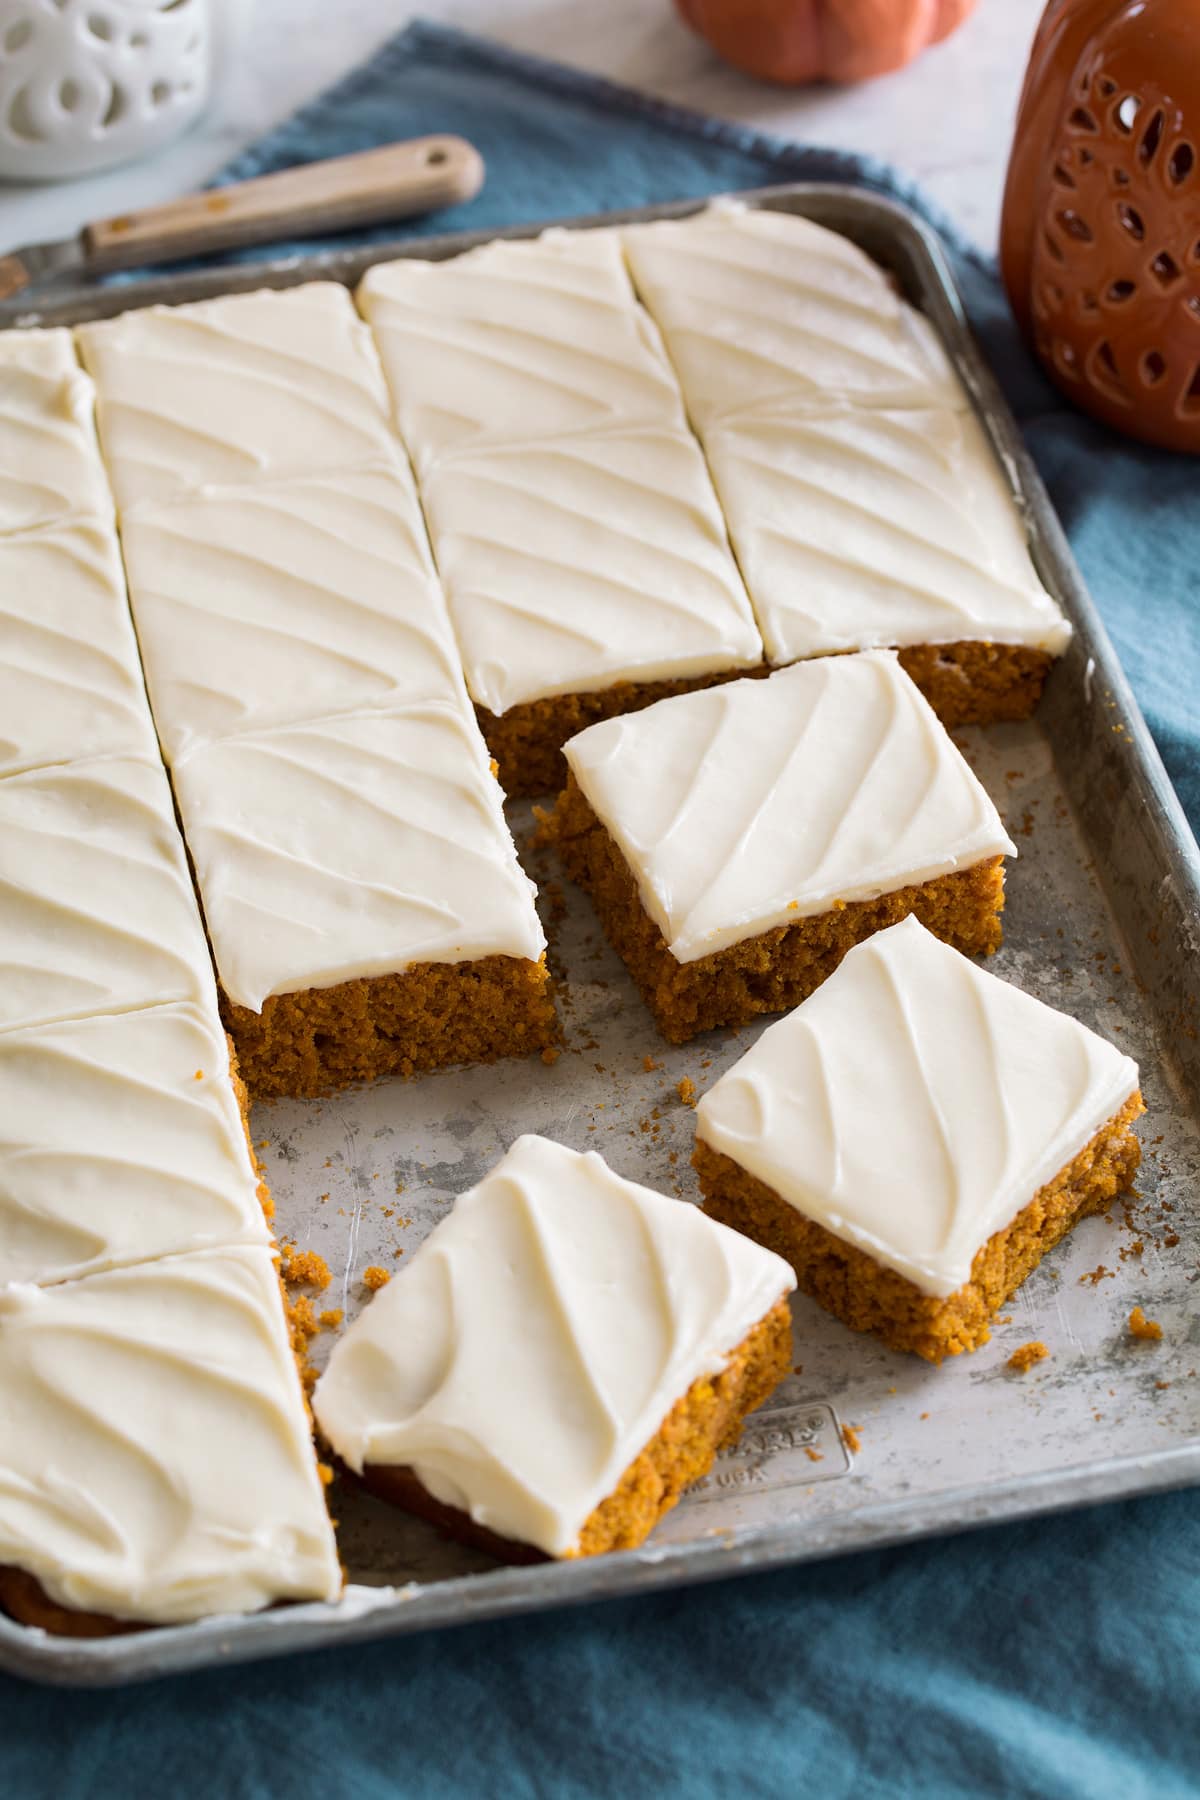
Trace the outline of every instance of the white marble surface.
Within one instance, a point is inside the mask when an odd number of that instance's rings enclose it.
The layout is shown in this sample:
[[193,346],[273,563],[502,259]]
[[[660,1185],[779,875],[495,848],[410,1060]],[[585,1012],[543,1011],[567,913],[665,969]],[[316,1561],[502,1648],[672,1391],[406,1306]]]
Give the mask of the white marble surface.
[[241,147],[357,63],[419,11],[525,50],[562,60],[692,107],[755,125],[785,137],[879,153],[912,173],[983,246],[994,247],[1004,169],[1020,80],[1043,0],[981,0],[976,13],[952,39],[897,75],[855,88],[780,89],[752,82],[727,69],[678,20],[669,0],[433,0],[419,8],[394,0],[236,0],[246,13],[240,48],[206,117],[182,140],[148,160],[87,180],[42,187],[0,186],[0,252],[19,244],[67,235],[87,221],[198,187]]

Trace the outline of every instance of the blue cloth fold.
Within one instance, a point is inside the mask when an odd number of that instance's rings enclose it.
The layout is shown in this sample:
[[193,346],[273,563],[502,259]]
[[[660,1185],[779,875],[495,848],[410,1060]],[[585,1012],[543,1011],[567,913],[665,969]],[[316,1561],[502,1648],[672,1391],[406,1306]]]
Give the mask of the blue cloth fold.
[[[1195,1795],[1200,1779],[1200,1501],[1185,1493],[601,1607],[188,1678],[124,1693],[67,1695],[0,1682],[0,1764],[14,1793],[71,1800],[123,1794],[274,1796],[287,1792],[356,1796],[761,1795],[880,1796],[1003,1795],[1095,1800]],[[899,178],[875,161],[771,141],[429,24],[414,24],[369,63],[236,160],[226,181],[427,131],[461,131],[486,155],[489,181],[471,205],[413,225],[414,235],[559,217],[799,178],[863,182],[913,203],[946,237],[975,327],[1023,425],[1194,826],[1200,821],[1199,467],[1125,443],[1067,410],[1016,340],[992,267]]]

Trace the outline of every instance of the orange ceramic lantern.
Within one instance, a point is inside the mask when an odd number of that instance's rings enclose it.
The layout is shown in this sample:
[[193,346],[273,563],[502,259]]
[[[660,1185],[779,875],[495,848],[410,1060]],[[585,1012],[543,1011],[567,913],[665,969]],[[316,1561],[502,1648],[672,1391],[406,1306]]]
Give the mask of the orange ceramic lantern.
[[731,66],[760,79],[791,85],[823,80],[846,83],[864,80],[902,67],[930,45],[948,36],[974,8],[976,0],[675,0],[680,14]]
[[1200,0],[1050,0],[1036,38],[1022,96],[1004,201],[1000,254],[1004,279],[1017,317],[1053,381],[1081,407],[1121,431],[1163,446],[1200,454]]

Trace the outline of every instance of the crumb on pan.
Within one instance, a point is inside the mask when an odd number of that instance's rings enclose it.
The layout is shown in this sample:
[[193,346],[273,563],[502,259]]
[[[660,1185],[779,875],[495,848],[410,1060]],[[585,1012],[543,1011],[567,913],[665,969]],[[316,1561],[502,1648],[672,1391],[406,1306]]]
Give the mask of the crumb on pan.
[[1049,1358],[1050,1353],[1046,1345],[1038,1339],[1019,1347],[1008,1358],[1006,1366],[1018,1374],[1023,1374],[1036,1364]]
[[1160,1323],[1147,1317],[1140,1303],[1132,1309],[1128,1319],[1128,1329],[1131,1336],[1140,1341],[1160,1341],[1164,1335]]

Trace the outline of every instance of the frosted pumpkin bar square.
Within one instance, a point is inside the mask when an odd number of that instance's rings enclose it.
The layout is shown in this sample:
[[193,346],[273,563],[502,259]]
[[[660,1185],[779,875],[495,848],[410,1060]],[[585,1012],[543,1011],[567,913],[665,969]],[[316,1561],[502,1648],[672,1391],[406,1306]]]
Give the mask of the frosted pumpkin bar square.
[[557,1030],[532,885],[520,867],[482,737],[464,699],[395,705],[249,732],[202,746],[175,760],[173,781],[241,1071],[252,1095],[318,1093],[349,1082],[543,1049]]
[[578,1556],[638,1546],[688,1485],[707,1472],[719,1447],[736,1441],[743,1419],[787,1375],[791,1360],[790,1271],[783,1260],[706,1218],[699,1209],[621,1178],[596,1153],[584,1155],[541,1137],[523,1135],[480,1183],[466,1194],[337,1343],[312,1402],[319,1428],[343,1460],[380,1494],[512,1562]]
[[1070,643],[1071,627],[1036,573],[1007,481],[974,415],[950,408],[810,407],[718,424],[705,435],[706,453],[772,664],[833,652],[896,646],[902,664],[948,725],[1024,718],[1034,710],[1051,663]]
[[105,519],[112,515],[112,500],[101,464],[95,430],[93,385],[78,363],[70,333],[64,329],[0,331],[0,533],[32,529],[76,514]]
[[19,1620],[62,1635],[97,1636],[143,1624],[174,1625],[212,1614],[252,1612],[281,1602],[337,1598],[342,1580],[297,1369],[288,1338],[273,1252],[266,1246],[245,1246],[173,1256],[46,1287],[15,1283],[0,1291],[0,1607]]
[[851,945],[912,912],[946,941],[971,954],[989,953],[999,945],[1005,857],[1016,852],[988,795],[892,652],[868,652],[796,664],[763,680],[743,680],[658,703],[641,712],[593,726],[565,745],[570,775],[548,828],[569,875],[590,893],[608,939],[623,958],[664,1036],[679,1043],[712,1026],[737,1024],[794,1005],[833,972]]
[[709,1214],[757,1239],[791,1261],[800,1287],[846,1324],[934,1362],[988,1342],[990,1320],[1037,1264],[1084,1216],[1104,1210],[1132,1181],[1141,1156],[1132,1123],[1143,1110],[1136,1063],[1084,1025],[977,967],[909,918],[852,950],[828,982],[762,1037],[699,1101],[695,1163]]
[[425,476],[423,494],[438,563],[480,723],[509,796],[557,791],[565,777],[560,745],[588,724],[762,663],[762,645],[700,449],[688,432],[659,426],[582,433],[549,442],[462,452],[435,465]]
[[440,456],[467,448],[558,438],[583,431],[646,424],[682,429],[684,416],[679,388],[656,327],[634,296],[615,232],[552,230],[533,240],[491,242],[443,262],[406,257],[371,267],[358,288],[357,301],[375,334],[402,436],[421,479]]
[[183,305],[142,308],[76,328],[81,357],[96,383],[99,438],[119,508],[212,483],[238,484],[273,476],[347,467],[394,452],[383,376],[370,337],[344,287],[319,281],[287,289],[228,295]]

